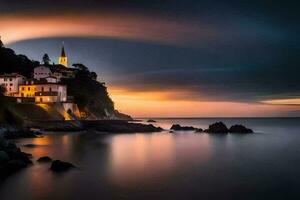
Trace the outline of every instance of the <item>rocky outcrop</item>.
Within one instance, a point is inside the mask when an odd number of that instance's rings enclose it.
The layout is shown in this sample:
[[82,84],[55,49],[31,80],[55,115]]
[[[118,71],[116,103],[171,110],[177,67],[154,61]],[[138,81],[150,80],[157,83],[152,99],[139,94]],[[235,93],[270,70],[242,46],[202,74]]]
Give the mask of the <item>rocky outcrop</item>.
[[18,129],[14,130],[6,130],[2,135],[5,139],[9,139],[26,138],[33,138],[37,137],[37,133],[28,129]]
[[253,130],[245,127],[246,126],[240,125],[234,125],[232,126],[228,129],[226,125],[222,122],[217,122],[215,123],[210,125],[208,129],[204,130],[204,132],[211,133],[224,133],[222,134],[231,133],[253,133]]
[[155,123],[156,121],[152,119],[148,119],[147,122],[150,123]]
[[58,160],[54,160],[51,165],[50,170],[54,171],[55,172],[64,172],[69,170],[73,168],[75,168],[75,166],[73,164],[66,162]]
[[93,130],[101,132],[116,133],[145,133],[156,132],[160,132],[164,129],[157,127],[151,124],[134,123],[130,123],[126,121],[122,120],[84,120],[86,121],[81,121],[82,125],[82,127],[86,130]]
[[216,123],[209,125],[209,128],[205,130],[204,131],[204,132],[211,133],[221,133],[225,134],[228,133],[229,130],[228,129],[226,125],[222,122],[216,122]]
[[170,129],[172,130],[179,131],[192,131],[197,130],[197,128],[190,126],[182,126],[178,124],[173,124]]
[[229,132],[230,133],[253,133],[253,130],[245,127],[246,126],[240,125],[234,125],[230,127]]
[[40,163],[45,163],[52,162],[52,159],[51,158],[47,156],[42,156],[44,157],[41,157],[36,161]]
[[199,128],[198,127],[195,131],[195,133],[202,133],[203,131],[203,129]]
[[2,138],[0,138],[0,178],[4,178],[12,173],[24,168],[30,164],[32,164],[31,160],[29,159],[30,155],[23,152],[13,143],[7,141]]

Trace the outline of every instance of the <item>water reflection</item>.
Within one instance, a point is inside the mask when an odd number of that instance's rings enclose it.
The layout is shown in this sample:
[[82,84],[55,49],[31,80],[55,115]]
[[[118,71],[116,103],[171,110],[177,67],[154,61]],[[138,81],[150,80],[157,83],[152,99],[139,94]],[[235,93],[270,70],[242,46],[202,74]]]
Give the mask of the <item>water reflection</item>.
[[186,134],[180,134],[176,135],[168,134],[137,134],[135,135],[123,135],[115,136],[111,139],[110,152],[110,157],[108,169],[109,169],[109,177],[113,183],[122,186],[135,186],[138,184],[154,184],[160,181],[163,181],[176,173],[186,169],[189,166],[207,159],[210,153],[210,143],[208,135],[199,135],[199,140],[191,139],[196,135]]

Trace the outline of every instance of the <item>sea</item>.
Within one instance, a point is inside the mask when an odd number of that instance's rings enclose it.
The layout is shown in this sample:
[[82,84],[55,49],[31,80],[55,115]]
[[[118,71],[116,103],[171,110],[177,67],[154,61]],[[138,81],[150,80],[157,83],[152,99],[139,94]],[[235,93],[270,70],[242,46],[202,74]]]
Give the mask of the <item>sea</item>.
[[[275,200],[300,199],[300,118],[178,118],[162,119],[158,118],[154,124],[165,129],[162,133],[110,134],[101,134],[89,132],[45,133],[44,137],[38,138],[19,139],[15,141],[22,151],[32,154],[33,165],[7,178],[0,186],[0,200],[63,200],[68,199],[81,200],[86,199],[121,200],[196,200],[201,199],[208,200],[212,199],[233,200]],[[172,124],[205,128],[216,121],[222,121],[228,126],[236,124],[242,124],[254,130],[254,134],[217,134],[195,133],[191,131],[177,131],[171,134],[169,130]],[[58,174],[49,170],[50,164],[40,164],[35,161],[42,156],[48,156],[52,158],[70,162],[78,167],[67,172]],[[148,119],[140,119],[144,124]],[[27,144],[35,144],[35,146],[23,146]]]

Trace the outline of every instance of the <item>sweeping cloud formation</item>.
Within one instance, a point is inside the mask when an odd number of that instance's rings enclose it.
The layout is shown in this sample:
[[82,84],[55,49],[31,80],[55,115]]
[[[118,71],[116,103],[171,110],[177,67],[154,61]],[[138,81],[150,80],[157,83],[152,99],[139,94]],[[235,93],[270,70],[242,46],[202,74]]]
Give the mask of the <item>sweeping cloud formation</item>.
[[[156,114],[142,105],[152,105],[157,107],[157,116],[176,115],[172,111],[177,107],[183,107],[179,114],[187,116],[213,116],[224,115],[225,110],[219,109],[225,106],[232,108],[232,112],[226,110],[227,116],[248,116],[263,115],[274,116],[278,115],[293,116],[299,113],[300,80],[297,76],[300,72],[300,40],[298,23],[300,15],[296,8],[300,5],[297,1],[267,1],[255,0],[250,2],[232,1],[223,2],[211,0],[194,0],[183,1],[175,0],[129,1],[111,0],[61,1],[57,4],[49,0],[30,0],[25,3],[20,0],[12,0],[8,2],[0,0],[0,33],[5,44],[13,48],[19,53],[28,55],[33,59],[40,60],[43,53],[47,52],[55,63],[59,50],[61,41],[65,41],[70,62],[82,62],[98,73],[100,78],[106,81],[117,106],[123,110],[142,116]],[[198,105],[198,110],[192,109]]]

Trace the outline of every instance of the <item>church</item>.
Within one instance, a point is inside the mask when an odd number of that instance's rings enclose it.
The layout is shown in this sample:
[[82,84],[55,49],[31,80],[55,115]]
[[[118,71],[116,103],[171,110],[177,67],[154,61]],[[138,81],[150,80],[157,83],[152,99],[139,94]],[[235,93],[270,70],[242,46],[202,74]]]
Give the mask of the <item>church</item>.
[[64,43],[63,42],[62,51],[61,49],[61,54],[58,61],[59,64],[64,66],[67,67],[68,67],[68,62],[64,47]]

